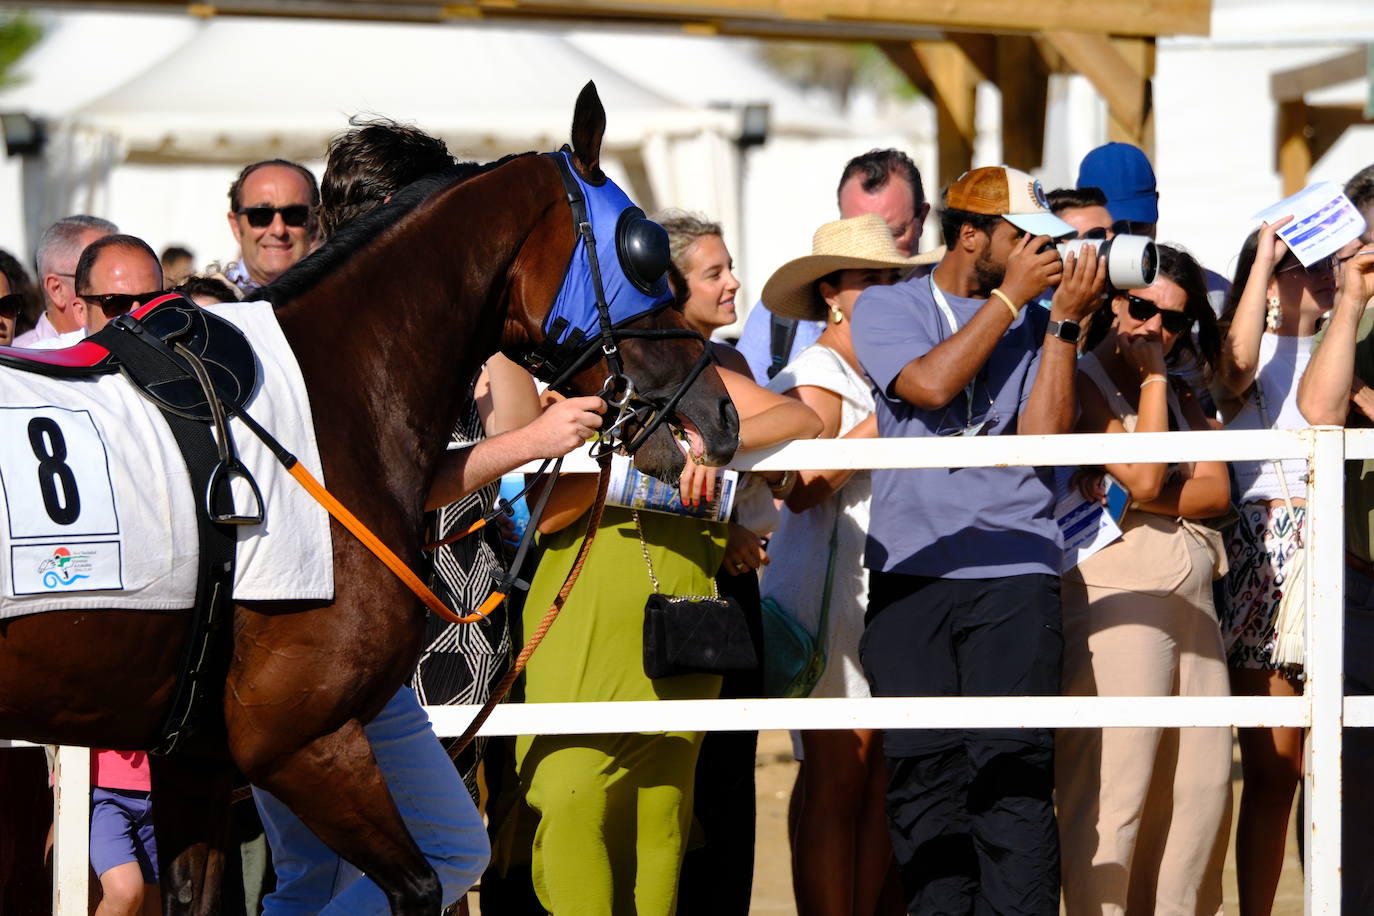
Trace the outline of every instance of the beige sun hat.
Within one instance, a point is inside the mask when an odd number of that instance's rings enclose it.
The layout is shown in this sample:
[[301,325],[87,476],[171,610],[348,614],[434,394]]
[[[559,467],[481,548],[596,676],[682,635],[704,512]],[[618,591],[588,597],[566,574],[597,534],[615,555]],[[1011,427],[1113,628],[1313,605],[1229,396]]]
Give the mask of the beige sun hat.
[[769,310],[778,316],[807,320],[819,320],[825,317],[826,309],[815,288],[816,281],[834,271],[843,269],[890,268],[910,269],[918,263],[917,259],[903,257],[896,247],[891,233],[881,216],[870,214],[825,223],[813,233],[813,254],[794,259],[779,267],[765,284],[761,299]]

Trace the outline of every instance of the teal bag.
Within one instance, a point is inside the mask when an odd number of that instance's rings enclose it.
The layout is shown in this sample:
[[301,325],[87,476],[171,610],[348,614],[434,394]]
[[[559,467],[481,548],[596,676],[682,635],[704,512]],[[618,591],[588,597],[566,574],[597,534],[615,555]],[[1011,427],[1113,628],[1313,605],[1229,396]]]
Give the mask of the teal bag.
[[838,524],[841,513],[836,505],[836,516],[829,543],[829,554],[817,634],[810,632],[770,596],[761,600],[763,639],[763,679],[765,696],[776,698],[798,698],[808,696],[823,675],[827,663],[826,648],[830,599],[836,553]]

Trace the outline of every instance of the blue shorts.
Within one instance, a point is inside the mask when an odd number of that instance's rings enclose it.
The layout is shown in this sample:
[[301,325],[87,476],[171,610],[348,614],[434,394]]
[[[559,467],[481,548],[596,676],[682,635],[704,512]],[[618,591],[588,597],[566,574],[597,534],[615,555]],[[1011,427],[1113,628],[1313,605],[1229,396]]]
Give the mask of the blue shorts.
[[97,876],[118,865],[136,861],[140,865],[145,883],[156,884],[159,880],[156,845],[154,835],[150,794],[146,792],[97,788],[91,790],[90,862]]

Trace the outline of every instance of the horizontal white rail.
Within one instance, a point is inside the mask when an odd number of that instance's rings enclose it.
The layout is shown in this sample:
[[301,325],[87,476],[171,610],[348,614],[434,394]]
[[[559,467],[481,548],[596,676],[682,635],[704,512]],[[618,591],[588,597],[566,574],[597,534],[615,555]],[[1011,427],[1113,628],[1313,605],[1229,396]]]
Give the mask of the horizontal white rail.
[[[812,730],[872,728],[1014,728],[1220,726],[1306,727],[1309,723],[1307,702],[1301,697],[990,697],[884,698],[863,699],[820,699],[688,700],[514,704],[499,705],[480,731],[481,735],[573,734],[780,729]],[[478,710],[476,706],[425,707],[439,736],[460,735]]]
[[[1315,428],[1297,431],[1241,431],[1144,434],[801,441],[736,456],[730,466],[742,470],[915,468],[1097,465],[1111,462],[1300,459],[1309,462],[1309,676],[1303,697],[1159,697],[1137,698],[1016,697],[710,700],[513,704],[499,706],[481,730],[481,735],[559,734],[772,729],[1055,727],[1309,727],[1306,913],[1340,913],[1341,732],[1344,727],[1374,727],[1374,697],[1342,697],[1343,575],[1343,460],[1374,457],[1374,431]],[[88,777],[77,753],[64,748],[58,784],[59,828],[56,855],[60,886],[55,895],[57,916],[85,916],[85,822],[88,818]],[[476,707],[428,707],[437,735],[459,735],[475,715]],[[583,451],[565,459],[565,472],[595,471],[596,464]],[[25,744],[0,741],[0,747]]]

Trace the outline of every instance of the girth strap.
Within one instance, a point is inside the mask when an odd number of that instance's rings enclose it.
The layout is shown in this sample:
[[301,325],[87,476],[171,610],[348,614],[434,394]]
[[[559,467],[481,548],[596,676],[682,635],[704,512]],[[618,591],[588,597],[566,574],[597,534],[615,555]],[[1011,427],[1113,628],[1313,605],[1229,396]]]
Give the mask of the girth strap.
[[[227,672],[228,642],[222,637],[227,633],[235,562],[236,526],[212,522],[212,513],[226,518],[234,514],[230,487],[213,487],[216,471],[222,467],[220,449],[206,424],[185,417],[158,405],[186,462],[194,491],[207,497],[195,501],[199,551],[195,604],[170,706],[150,754],[168,754],[180,747],[200,727],[203,707],[221,694]],[[190,374],[148,343],[150,335],[116,332],[102,335],[101,343],[119,358],[123,370],[136,382],[169,379]]]

